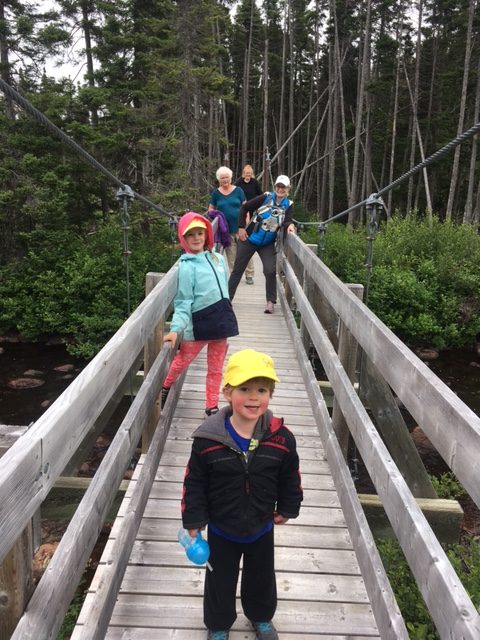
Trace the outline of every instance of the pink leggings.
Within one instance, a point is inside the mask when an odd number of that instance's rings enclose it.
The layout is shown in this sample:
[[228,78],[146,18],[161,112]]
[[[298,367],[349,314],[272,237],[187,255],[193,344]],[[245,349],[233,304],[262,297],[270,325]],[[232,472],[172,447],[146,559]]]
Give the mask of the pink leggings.
[[207,346],[207,365],[206,388],[206,408],[212,408],[218,405],[219,394],[222,376],[223,366],[228,347],[227,338],[207,341],[183,341],[176,355],[173,360],[167,375],[163,383],[163,387],[168,388],[173,384],[197,356],[204,347]]

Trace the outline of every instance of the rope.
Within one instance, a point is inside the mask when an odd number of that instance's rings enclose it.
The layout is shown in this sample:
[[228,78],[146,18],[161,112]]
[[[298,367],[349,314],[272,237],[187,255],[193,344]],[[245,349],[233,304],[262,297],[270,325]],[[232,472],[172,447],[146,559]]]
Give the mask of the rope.
[[[99,171],[118,187],[122,189],[129,187],[122,182],[70,137],[68,136],[27,100],[8,84],[0,78],[0,87],[5,94],[20,106],[36,120],[45,127],[64,143],[70,147],[88,163]],[[152,202],[143,196],[131,190],[134,197],[146,205],[171,218],[174,218],[174,214],[168,212],[160,206]]]

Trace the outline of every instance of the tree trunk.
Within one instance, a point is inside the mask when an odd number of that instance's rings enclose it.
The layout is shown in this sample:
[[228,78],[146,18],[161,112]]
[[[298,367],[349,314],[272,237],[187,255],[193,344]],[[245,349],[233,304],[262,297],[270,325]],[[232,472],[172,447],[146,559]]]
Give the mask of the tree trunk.
[[[221,109],[223,124],[223,133],[225,140],[225,146],[226,150],[225,152],[227,160],[223,159],[227,167],[228,166],[229,158],[229,138],[228,123],[225,100],[222,97],[221,102]],[[215,27],[215,37],[218,47],[220,44],[220,33],[218,21],[216,19],[214,29]],[[224,74],[222,57],[219,54],[218,60],[218,64],[220,73],[223,77]],[[223,161],[219,158],[220,162]]]
[[[469,4],[468,21],[466,40],[461,99],[457,131],[457,137],[463,132],[464,123],[468,81],[470,66],[471,54],[473,45],[472,40],[472,29],[474,13],[475,0],[470,0]],[[450,221],[452,217],[453,206],[456,187],[458,181],[459,165],[461,147],[459,144],[455,149],[448,200],[446,211],[446,220]]]
[[[432,204],[428,178],[427,169],[425,166],[422,171],[424,182],[425,191],[427,207],[427,216],[430,221],[432,218]],[[414,120],[415,132],[411,135],[417,137],[422,163],[425,159],[425,155],[424,150],[418,119],[414,113]],[[404,67],[407,86],[409,93],[413,111],[414,108],[415,98],[412,92],[406,68]],[[418,196],[419,190],[417,190],[416,202],[418,203]]]
[[[365,87],[369,76],[370,40],[371,12],[371,0],[366,0],[366,16],[364,33],[362,62],[359,66],[359,84],[357,104],[357,111],[355,121],[355,137],[354,154],[352,172],[352,179],[349,206],[355,204],[358,199],[358,185],[360,154],[360,141],[362,130],[363,112],[365,97]],[[355,212],[350,212],[348,220],[349,224],[353,224],[355,216]]]
[[[283,149],[283,144],[286,137],[285,132],[285,88],[286,66],[286,57],[287,37],[289,25],[289,18],[290,4],[289,0],[284,0],[283,6],[284,24],[282,46],[281,82],[280,105],[277,149]],[[278,173],[280,174],[285,171],[285,155],[283,151],[278,153]]]
[[345,182],[347,199],[347,204],[350,200],[350,169],[346,127],[345,107],[343,85],[343,59],[346,54],[341,55],[339,44],[338,29],[336,14],[336,7],[334,3],[335,35],[335,50],[336,72],[336,78],[338,78],[339,103],[342,134],[342,144],[344,159]]
[[[399,102],[399,90],[401,67],[404,54],[403,45],[403,32],[404,16],[403,9],[400,5],[399,12],[401,12],[400,19],[400,25],[397,31],[397,38],[400,42],[396,62],[395,79],[394,100],[392,118],[392,125],[391,144],[390,159],[388,183],[392,183],[395,163],[395,155],[397,132],[398,106]],[[392,204],[392,190],[390,190],[387,195],[387,216],[391,216]]]
[[292,12],[290,7],[289,10],[289,44],[290,66],[289,91],[289,98],[288,129],[289,141],[287,153],[288,153],[288,175],[293,175],[294,157],[293,131],[294,127],[294,104],[295,82],[295,72],[296,62],[294,59],[293,36],[294,34]]
[[[7,36],[9,32],[5,9],[5,0],[0,0],[0,24],[2,28],[0,32],[0,76],[7,84],[12,85],[11,68],[9,60],[9,49],[7,41]],[[5,95],[6,116],[13,121],[15,118],[15,111],[14,104],[10,96]]]
[[[416,139],[418,108],[419,82],[421,51],[421,38],[423,6],[423,0],[420,0],[418,7],[418,19],[417,34],[416,51],[415,74],[415,78],[412,105],[412,128],[410,154],[409,169],[413,168],[415,164]],[[411,214],[413,187],[413,176],[410,176],[408,183],[407,203],[406,210],[406,215]]]
[[269,179],[268,154],[268,110],[269,106],[268,81],[269,42],[267,34],[268,32],[268,23],[266,26],[266,32],[264,52],[263,95],[263,155],[263,175],[262,188],[267,191]]
[[[470,161],[468,187],[463,219],[463,223],[471,223],[473,214],[473,198],[475,179],[475,173],[478,142],[478,134],[473,137]],[[477,123],[479,121],[480,109],[480,56],[477,65],[477,80],[474,111],[473,124]]]

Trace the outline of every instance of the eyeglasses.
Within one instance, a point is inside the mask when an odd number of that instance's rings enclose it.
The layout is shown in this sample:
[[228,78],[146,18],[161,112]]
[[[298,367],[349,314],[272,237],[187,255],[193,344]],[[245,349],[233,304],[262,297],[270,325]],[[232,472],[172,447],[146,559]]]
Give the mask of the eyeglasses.
[[286,187],[288,186],[278,183],[274,186],[277,188],[285,189],[289,187]]

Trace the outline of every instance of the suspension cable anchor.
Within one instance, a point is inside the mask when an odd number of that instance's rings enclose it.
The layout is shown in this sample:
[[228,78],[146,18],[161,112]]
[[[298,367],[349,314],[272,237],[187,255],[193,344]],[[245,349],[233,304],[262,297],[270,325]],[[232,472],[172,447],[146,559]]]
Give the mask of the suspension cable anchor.
[[378,219],[377,217],[378,209],[386,209],[385,204],[381,196],[376,193],[372,193],[366,200],[365,205],[368,217],[367,228],[367,232],[369,236],[374,237],[378,229]]
[[317,245],[317,253],[318,257],[322,259],[325,250],[326,238],[327,225],[323,222],[318,225],[317,230],[319,234],[319,239]]
[[116,195],[117,200],[121,201],[126,198],[129,202],[130,201],[134,200],[135,196],[133,191],[130,186],[125,184],[117,190]]

